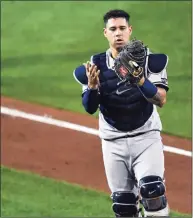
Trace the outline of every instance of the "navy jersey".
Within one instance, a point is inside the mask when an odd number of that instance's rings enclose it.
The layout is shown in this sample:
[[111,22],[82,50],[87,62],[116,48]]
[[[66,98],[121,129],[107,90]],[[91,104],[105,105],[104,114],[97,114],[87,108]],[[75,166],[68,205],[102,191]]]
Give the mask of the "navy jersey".
[[[100,81],[100,86],[98,90],[89,90],[87,84],[88,82],[84,66],[81,66],[74,71],[74,76],[77,81],[83,85],[82,101],[86,111],[91,114],[95,113],[98,108],[104,120],[107,123],[114,128],[120,131],[127,132],[135,130],[143,126],[148,120],[151,117],[154,110],[154,106],[152,103],[148,102],[139,89],[137,85],[127,83],[120,81],[113,69],[114,64],[114,60],[111,56],[110,50],[106,50],[108,51],[98,54],[91,56],[91,62],[95,64],[100,71],[99,79]],[[148,54],[146,62],[145,71],[145,76],[149,78],[152,82],[158,86],[162,86],[168,91],[167,74],[164,70],[167,64],[168,59],[166,55],[162,54],[157,55],[155,54]]]

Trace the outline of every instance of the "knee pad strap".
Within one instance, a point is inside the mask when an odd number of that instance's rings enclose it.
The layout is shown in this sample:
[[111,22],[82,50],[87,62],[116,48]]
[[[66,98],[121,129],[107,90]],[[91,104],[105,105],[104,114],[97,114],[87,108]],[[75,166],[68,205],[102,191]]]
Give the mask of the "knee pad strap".
[[154,212],[157,211],[164,209],[167,205],[167,200],[164,194],[163,196],[157,197],[159,198],[150,199],[146,199],[142,198],[141,203],[142,203],[145,210],[148,211]]

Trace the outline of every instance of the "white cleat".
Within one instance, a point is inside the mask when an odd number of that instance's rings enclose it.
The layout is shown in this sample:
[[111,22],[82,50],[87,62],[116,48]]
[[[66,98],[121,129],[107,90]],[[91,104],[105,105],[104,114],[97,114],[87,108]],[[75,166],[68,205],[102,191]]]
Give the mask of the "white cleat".
[[143,217],[163,217],[161,216],[165,217],[169,217],[169,215],[170,211],[168,205],[167,207],[161,210],[154,212],[149,212],[144,210],[144,214],[145,216]]

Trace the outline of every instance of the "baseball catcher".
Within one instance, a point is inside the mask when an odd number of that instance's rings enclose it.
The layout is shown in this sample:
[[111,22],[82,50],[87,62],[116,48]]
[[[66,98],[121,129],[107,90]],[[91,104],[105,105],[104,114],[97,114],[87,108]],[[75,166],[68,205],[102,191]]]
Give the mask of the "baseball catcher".
[[169,215],[169,207],[166,195],[164,172],[164,158],[163,145],[160,134],[162,129],[161,120],[157,111],[157,107],[163,107],[166,103],[168,87],[167,73],[168,55],[157,53],[152,53],[149,47],[144,45],[142,41],[135,39],[130,39],[132,31],[132,27],[129,20],[130,16],[127,12],[120,10],[111,10],[104,15],[104,29],[103,33],[109,44],[109,49],[96,54],[92,54],[89,61],[85,64],[80,65],[74,70],[73,75],[75,79],[82,87],[82,104],[86,112],[93,114],[99,110],[99,135],[101,140],[104,164],[106,176],[111,193],[112,205],[112,210],[117,218],[124,217],[141,217],[141,212],[139,206],[139,201],[143,205],[144,217],[152,216],[157,217]]

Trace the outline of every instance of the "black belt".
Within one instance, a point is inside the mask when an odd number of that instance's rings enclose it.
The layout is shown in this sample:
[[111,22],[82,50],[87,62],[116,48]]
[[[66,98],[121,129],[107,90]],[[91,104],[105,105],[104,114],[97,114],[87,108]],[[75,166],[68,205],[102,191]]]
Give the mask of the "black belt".
[[160,132],[160,130],[155,130],[157,129],[153,130],[150,130],[145,132],[141,132],[131,135],[126,135],[113,138],[109,139],[103,139],[106,141],[111,141],[123,138],[131,138],[139,136],[153,131],[156,131]]

